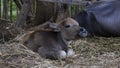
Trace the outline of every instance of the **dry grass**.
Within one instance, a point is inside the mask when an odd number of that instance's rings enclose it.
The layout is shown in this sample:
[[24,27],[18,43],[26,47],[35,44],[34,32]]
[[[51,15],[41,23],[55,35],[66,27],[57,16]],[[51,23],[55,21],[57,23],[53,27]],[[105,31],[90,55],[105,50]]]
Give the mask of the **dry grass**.
[[68,58],[64,60],[52,60],[41,58],[38,54],[33,52],[30,50],[29,50],[24,46],[20,43],[15,41],[10,43],[1,44],[0,47],[0,68],[118,68],[120,67],[119,63],[120,65],[120,39],[119,37],[113,38],[96,37],[92,38],[84,38],[76,41],[71,44],[72,46],[72,47],[76,53],[74,57]]

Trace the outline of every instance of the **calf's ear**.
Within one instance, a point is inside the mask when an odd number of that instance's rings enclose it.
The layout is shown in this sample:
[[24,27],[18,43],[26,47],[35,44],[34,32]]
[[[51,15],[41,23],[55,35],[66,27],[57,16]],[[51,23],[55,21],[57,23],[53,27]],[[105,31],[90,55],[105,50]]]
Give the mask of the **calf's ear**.
[[59,24],[55,23],[50,23],[49,26],[52,30],[53,28],[53,31],[58,32],[62,31],[61,30]]

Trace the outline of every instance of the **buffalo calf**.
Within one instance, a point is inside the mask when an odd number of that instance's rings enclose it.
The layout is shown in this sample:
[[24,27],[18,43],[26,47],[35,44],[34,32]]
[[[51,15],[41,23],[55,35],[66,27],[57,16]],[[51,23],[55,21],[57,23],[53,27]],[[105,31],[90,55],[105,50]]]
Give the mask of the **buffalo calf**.
[[[62,21],[57,23],[49,23],[47,24],[48,26],[51,30],[41,30],[41,28],[37,30],[34,30],[30,32],[23,37],[24,42],[23,42],[25,46],[26,46],[30,49],[34,51],[39,53],[41,56],[52,59],[66,59],[64,58],[69,57],[73,55],[74,53],[74,51],[70,48],[69,47],[70,41],[78,39],[80,37],[79,34],[79,30],[83,28],[79,27],[78,21],[77,23],[74,19],[70,18],[67,18]],[[83,35],[85,34],[81,34],[81,37],[85,37]]]

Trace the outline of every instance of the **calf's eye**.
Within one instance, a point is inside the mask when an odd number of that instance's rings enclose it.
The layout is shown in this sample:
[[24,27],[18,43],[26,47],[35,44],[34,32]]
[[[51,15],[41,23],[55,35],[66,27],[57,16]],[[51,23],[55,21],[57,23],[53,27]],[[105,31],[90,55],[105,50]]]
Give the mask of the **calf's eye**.
[[69,28],[70,26],[71,25],[66,25],[65,28]]

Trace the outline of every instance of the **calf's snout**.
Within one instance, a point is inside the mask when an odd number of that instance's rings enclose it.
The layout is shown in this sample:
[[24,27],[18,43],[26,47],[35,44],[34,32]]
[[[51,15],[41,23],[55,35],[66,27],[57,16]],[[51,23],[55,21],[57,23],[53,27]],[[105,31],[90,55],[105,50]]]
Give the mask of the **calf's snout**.
[[87,30],[85,28],[81,27],[79,31],[79,36],[82,37],[87,37],[89,35]]

